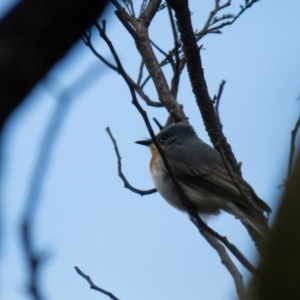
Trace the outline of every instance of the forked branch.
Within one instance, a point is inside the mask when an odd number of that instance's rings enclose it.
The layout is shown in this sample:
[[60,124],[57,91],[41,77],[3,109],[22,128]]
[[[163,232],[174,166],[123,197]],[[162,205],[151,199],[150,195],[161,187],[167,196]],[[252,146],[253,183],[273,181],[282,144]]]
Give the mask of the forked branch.
[[95,290],[109,297],[110,299],[115,300],[120,300],[115,295],[110,292],[106,291],[106,290],[101,288],[94,284],[90,277],[82,272],[76,265],[75,267],[74,267],[77,273],[86,280],[89,284],[91,289]]

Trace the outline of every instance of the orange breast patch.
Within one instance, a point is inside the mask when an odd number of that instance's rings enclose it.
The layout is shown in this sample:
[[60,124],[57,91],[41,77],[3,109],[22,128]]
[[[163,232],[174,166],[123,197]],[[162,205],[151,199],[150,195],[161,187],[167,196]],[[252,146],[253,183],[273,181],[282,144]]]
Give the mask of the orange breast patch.
[[150,152],[151,150],[152,157],[150,161],[150,171],[151,173],[156,166],[157,162],[157,158],[159,154],[158,150],[153,142],[149,147],[150,147]]

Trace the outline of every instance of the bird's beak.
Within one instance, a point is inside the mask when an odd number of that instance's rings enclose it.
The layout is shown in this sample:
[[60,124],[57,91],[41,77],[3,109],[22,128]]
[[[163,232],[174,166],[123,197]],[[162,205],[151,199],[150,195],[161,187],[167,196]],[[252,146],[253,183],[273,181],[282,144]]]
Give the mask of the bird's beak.
[[136,141],[135,143],[146,146],[151,146],[149,145],[153,143],[151,139],[146,139],[148,140],[144,140]]

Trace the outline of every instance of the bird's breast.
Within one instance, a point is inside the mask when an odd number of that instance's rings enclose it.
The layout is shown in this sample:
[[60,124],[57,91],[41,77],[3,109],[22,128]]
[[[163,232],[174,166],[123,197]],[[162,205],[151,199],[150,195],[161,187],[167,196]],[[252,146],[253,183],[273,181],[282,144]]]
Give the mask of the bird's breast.
[[[175,186],[170,176],[165,167],[162,159],[155,146],[153,147],[150,146],[152,157],[150,163],[150,170],[153,182],[157,190],[166,201],[170,204],[178,209],[182,210],[186,210],[182,203],[182,202]],[[208,214],[219,214],[220,203],[218,203],[220,199],[215,199],[214,195],[207,191],[199,189],[197,190],[192,189],[184,184],[179,181],[187,197],[191,202],[197,206],[199,213]]]

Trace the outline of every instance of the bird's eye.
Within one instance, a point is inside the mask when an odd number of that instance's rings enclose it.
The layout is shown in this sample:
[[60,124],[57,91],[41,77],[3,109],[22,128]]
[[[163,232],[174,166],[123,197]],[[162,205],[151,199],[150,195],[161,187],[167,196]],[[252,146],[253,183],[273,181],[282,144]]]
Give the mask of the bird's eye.
[[167,140],[168,136],[169,135],[164,134],[166,135],[164,135],[161,137],[161,141],[163,141]]

